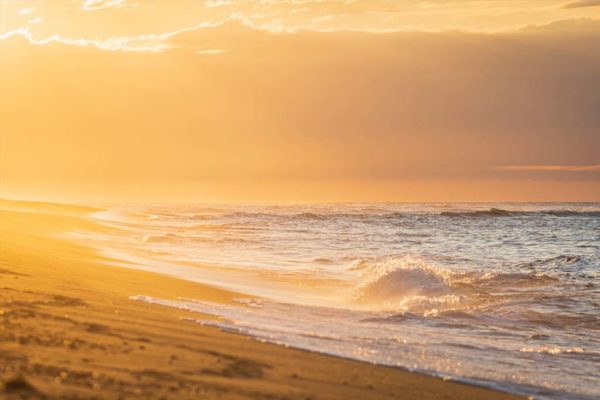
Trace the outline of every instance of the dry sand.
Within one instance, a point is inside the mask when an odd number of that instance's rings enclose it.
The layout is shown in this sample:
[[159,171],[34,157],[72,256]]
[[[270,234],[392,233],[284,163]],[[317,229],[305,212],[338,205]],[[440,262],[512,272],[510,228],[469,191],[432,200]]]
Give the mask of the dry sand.
[[169,298],[183,296],[229,303],[235,294],[222,290],[155,274],[110,266],[94,250],[57,236],[64,231],[105,229],[82,219],[92,208],[7,201],[0,201],[0,365],[0,398],[21,399],[55,398],[116,399],[136,398],[165,399],[507,399],[517,397],[485,389],[404,371],[267,344],[181,320],[187,312],[131,301],[128,296],[140,294]]

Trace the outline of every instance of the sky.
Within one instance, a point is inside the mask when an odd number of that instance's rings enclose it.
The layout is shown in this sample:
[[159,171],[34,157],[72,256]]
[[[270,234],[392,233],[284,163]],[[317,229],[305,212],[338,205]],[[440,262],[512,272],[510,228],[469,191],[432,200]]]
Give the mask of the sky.
[[162,1],[107,0],[0,1],[0,197],[69,201],[327,202],[352,201],[600,201],[600,1],[508,0],[491,1],[333,0],[184,0]]

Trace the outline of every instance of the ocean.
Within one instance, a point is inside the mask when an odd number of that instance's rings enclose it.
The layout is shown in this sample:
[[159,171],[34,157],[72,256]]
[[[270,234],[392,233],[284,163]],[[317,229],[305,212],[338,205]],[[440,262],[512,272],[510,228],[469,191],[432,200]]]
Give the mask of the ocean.
[[[239,293],[235,306],[212,303],[192,298],[166,299],[152,298],[143,293],[133,293],[131,299],[198,312],[189,322],[209,325],[268,342],[425,373],[543,399],[600,399],[600,203],[399,204],[376,203],[366,204],[276,205],[141,204],[109,205],[90,218],[111,228],[101,233],[77,232],[71,234],[101,250],[119,265],[148,270],[229,289]],[[203,319],[207,313],[218,318]]]

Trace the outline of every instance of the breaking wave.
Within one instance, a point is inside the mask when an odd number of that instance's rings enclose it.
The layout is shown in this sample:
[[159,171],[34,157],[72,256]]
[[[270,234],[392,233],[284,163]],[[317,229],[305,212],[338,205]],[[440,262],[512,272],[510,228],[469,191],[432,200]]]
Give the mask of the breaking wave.
[[472,271],[466,272],[453,270],[433,264],[418,256],[401,256],[374,260],[360,260],[351,269],[359,274],[359,282],[356,289],[349,295],[350,302],[357,305],[382,310],[410,312],[428,314],[490,305],[496,301],[507,301],[502,293],[513,290],[532,289],[557,284],[559,278],[536,272],[525,273],[519,272],[496,273],[492,272]]
[[359,284],[349,297],[351,303],[371,309],[417,313],[425,315],[439,309],[445,309],[457,307],[469,299],[453,286],[453,278],[455,274],[449,270],[431,265],[418,257],[408,256],[369,261],[360,261],[351,269],[359,273]]
[[362,281],[353,297],[359,302],[375,302],[410,296],[437,296],[451,293],[450,272],[446,270],[433,267],[416,257],[406,256],[404,257],[390,258],[374,262],[360,261],[351,269],[360,271]]

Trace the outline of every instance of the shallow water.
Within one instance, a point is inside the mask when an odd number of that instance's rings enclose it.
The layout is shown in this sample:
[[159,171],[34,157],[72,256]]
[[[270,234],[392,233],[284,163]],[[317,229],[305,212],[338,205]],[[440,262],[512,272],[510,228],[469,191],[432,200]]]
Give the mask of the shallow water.
[[600,204],[509,204],[347,204],[300,206],[146,205],[113,206],[93,217],[114,228],[109,235],[83,237],[122,258],[130,258],[152,270],[236,290],[249,295],[260,296],[261,300],[239,300],[239,306],[225,306],[185,298],[175,302],[138,295],[136,300],[169,305],[223,317],[216,321],[199,321],[260,339],[327,353],[436,374],[542,398],[599,398],[600,390]]

